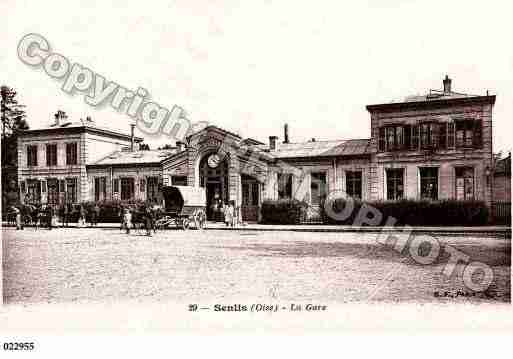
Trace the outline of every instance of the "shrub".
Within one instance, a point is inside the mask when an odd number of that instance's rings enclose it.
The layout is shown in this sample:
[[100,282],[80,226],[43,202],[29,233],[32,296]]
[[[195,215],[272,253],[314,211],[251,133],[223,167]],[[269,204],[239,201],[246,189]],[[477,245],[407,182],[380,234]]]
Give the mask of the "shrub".
[[307,205],[306,203],[295,199],[283,199],[279,200],[266,200],[262,203],[261,214],[262,216],[261,223],[268,224],[299,224],[304,216]]
[[[324,204],[321,208],[323,223],[332,224],[344,224],[348,225],[353,224],[356,217],[363,204],[373,207],[379,211],[382,215],[381,221],[375,225],[384,225],[388,217],[394,217],[397,221],[395,225],[428,226],[469,226],[484,225],[488,223],[489,219],[489,209],[483,201],[469,200],[464,201],[450,200],[431,201],[425,200],[376,201],[366,202],[354,200],[354,209],[349,217],[344,219],[340,218],[333,218],[325,212]],[[335,214],[341,214],[341,211],[346,207],[347,201],[341,198],[338,198],[331,202],[332,208]]]
[[[116,200],[105,200],[100,202],[89,201],[83,202],[80,204],[74,204],[71,213],[69,214],[70,218],[70,222],[77,222],[80,214],[80,206],[84,206],[86,213],[86,221],[89,222],[91,221],[93,209],[96,204],[98,204],[100,211],[100,215],[97,222],[104,223],[119,223],[121,220],[121,214],[120,209],[126,207],[134,208],[143,205],[145,201],[137,200],[130,200],[126,201]],[[63,205],[58,210],[58,215],[63,216],[64,212]]]

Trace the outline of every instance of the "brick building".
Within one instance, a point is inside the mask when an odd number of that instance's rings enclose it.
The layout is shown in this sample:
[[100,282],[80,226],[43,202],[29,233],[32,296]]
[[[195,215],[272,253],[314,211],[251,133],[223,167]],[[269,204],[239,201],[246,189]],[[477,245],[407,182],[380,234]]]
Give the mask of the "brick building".
[[57,123],[48,128],[26,131],[19,139],[19,165],[18,176],[22,198],[47,202],[116,199],[161,200],[160,186],[167,184],[201,186],[205,188],[207,199],[207,216],[213,217],[209,209],[213,203],[235,200],[245,221],[258,220],[262,200],[293,197],[308,202],[314,211],[328,192],[337,191],[366,200],[431,199],[479,199],[491,204],[493,180],[492,131],[492,114],[495,96],[462,94],[452,91],[450,78],[445,77],[442,90],[431,90],[426,95],[408,97],[403,101],[369,106],[371,137],[367,139],[291,142],[287,124],[281,141],[275,136],[270,136],[268,144],[213,126],[208,126],[187,136],[186,140],[167,150],[136,151],[133,146],[142,139],[100,128],[90,120],[73,123]]

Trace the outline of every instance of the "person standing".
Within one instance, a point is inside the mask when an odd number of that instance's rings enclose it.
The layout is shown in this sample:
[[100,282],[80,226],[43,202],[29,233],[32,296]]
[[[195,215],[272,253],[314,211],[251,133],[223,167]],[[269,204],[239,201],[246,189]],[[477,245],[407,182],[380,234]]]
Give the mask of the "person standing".
[[64,202],[63,210],[62,227],[66,226],[67,227],[68,227],[70,212],[69,204],[65,203]]
[[148,236],[152,236],[151,231],[154,230],[154,212],[151,207],[149,205],[145,207],[145,224],[147,235]]
[[79,227],[84,227],[86,224],[86,213],[85,209],[83,205],[80,205],[79,223]]
[[98,221],[100,214],[100,206],[99,208],[98,204],[95,204],[92,211],[92,217],[91,222],[92,226],[96,226],[98,225]]
[[46,210],[46,215],[47,225],[49,230],[52,230],[52,223],[54,212],[52,205],[47,205]]
[[123,219],[123,224],[126,229],[126,233],[128,234],[130,233],[130,229],[132,225],[132,215],[129,209],[130,208],[126,208],[124,212]]
[[20,209],[16,206],[13,206],[14,210],[16,222],[16,229],[19,230],[23,230],[22,213]]

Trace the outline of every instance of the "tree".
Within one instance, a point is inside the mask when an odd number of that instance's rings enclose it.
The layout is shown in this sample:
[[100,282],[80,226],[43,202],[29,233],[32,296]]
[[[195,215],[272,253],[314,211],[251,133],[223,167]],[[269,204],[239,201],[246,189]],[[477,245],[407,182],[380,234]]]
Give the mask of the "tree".
[[12,135],[16,135],[18,131],[28,129],[28,125],[25,119],[24,105],[19,104],[15,98],[17,93],[14,89],[4,85],[0,87],[1,105],[2,136],[2,140]]
[[7,86],[1,86],[0,88],[2,132],[1,143],[2,156],[1,160],[2,168],[2,203],[4,207],[17,199],[18,194],[17,173],[17,138],[20,132],[29,128],[28,124],[25,119],[24,105],[19,104],[15,97],[17,93],[14,89]]

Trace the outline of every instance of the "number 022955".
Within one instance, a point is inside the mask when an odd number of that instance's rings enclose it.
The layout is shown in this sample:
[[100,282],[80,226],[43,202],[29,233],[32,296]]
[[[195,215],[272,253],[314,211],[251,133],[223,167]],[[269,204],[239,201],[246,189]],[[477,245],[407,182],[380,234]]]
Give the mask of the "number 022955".
[[8,351],[29,351],[34,350],[35,347],[34,342],[4,342],[3,345],[3,350]]

